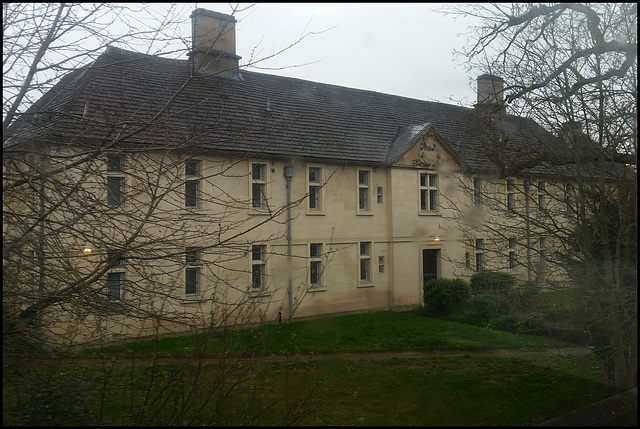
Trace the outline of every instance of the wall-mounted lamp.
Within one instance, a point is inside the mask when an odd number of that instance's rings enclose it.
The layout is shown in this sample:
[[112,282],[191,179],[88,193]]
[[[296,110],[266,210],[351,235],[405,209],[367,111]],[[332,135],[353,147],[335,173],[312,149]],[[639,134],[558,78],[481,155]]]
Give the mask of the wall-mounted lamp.
[[83,245],[82,247],[82,251],[84,255],[90,255],[92,252],[92,247],[89,245]]
[[434,236],[433,239],[434,242],[438,242],[440,241],[440,237],[438,236]]

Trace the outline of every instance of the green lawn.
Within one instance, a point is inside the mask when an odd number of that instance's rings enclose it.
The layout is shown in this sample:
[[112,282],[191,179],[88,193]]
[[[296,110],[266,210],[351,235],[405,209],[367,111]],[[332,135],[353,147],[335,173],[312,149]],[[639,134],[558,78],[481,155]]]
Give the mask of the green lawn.
[[[4,424],[213,425],[456,425],[534,425],[610,395],[601,378],[598,363],[592,356],[445,358],[440,357],[384,360],[300,359],[302,355],[321,353],[408,350],[480,350],[494,348],[533,349],[563,345],[543,338],[517,335],[424,317],[416,313],[377,312],[365,314],[323,318],[287,324],[215,332],[203,343],[206,336],[167,338],[154,342],[148,340],[92,352],[93,356],[104,356],[91,364],[24,368],[16,379],[4,372]],[[138,358],[156,356],[186,356],[198,351],[197,356],[230,356],[222,362],[190,360],[188,364],[161,365],[151,360]],[[285,362],[273,363],[234,358],[253,354],[284,356]],[[35,390],[39,393],[37,401],[24,399]],[[116,355],[123,365],[108,365]],[[136,356],[133,360],[121,359],[132,354]]]
[[240,355],[247,354],[269,354],[296,353],[302,354],[317,353],[407,351],[460,350],[465,351],[497,348],[536,349],[569,345],[538,336],[517,335],[470,325],[426,317],[419,313],[379,312],[320,318],[288,324],[268,325],[247,329],[216,329],[206,334],[159,339],[158,341],[137,341],[128,345],[81,351],[81,356],[114,355],[124,356],[133,353],[138,357],[158,355],[163,356],[191,355],[199,344],[204,354],[216,355],[222,352]]

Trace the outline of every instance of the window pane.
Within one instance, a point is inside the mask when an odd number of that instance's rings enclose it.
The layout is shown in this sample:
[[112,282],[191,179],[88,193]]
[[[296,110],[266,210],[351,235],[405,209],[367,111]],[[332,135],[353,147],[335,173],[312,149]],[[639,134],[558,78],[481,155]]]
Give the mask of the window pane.
[[123,172],[124,170],[124,159],[123,157],[115,156],[109,156],[107,159],[107,171],[112,172]]
[[361,259],[360,264],[360,280],[363,282],[369,282],[370,278],[370,260],[368,259]]
[[427,186],[427,174],[425,173],[421,173],[420,176],[420,186],[424,187]]
[[383,204],[383,187],[377,187],[377,203],[381,204],[382,202]]
[[430,196],[429,201],[429,210],[434,212],[437,211],[437,190],[430,190],[429,193]]
[[322,245],[320,244],[315,243],[310,245],[310,257],[315,258],[319,258],[321,255],[321,251]]
[[198,160],[189,160],[185,162],[185,176],[191,176],[191,177],[200,175],[200,161]]
[[185,253],[185,263],[188,265],[198,265],[200,264],[201,252],[199,249],[195,248],[187,248],[186,252]]
[[311,261],[310,268],[310,284],[316,286],[320,284],[321,266],[321,262],[319,261]]
[[483,270],[483,254],[481,253],[477,253],[476,256],[476,271],[478,271],[478,272]]
[[320,187],[318,186],[309,186],[309,208],[313,210],[318,210],[320,207],[319,196],[320,198]]
[[108,273],[107,278],[107,300],[120,300],[122,296],[122,291],[124,284],[124,273]]
[[[125,264],[125,260],[123,256],[122,256],[114,261],[112,267],[117,268],[124,268]],[[108,251],[108,255],[107,257],[109,261],[112,261],[115,257],[117,252],[115,251]]]
[[185,268],[185,294],[192,295],[199,294],[199,284],[200,268]]
[[118,207],[124,204],[124,177],[107,177],[107,202],[108,206],[114,207]]
[[252,267],[252,289],[262,289],[264,285],[264,264],[254,264]]
[[367,171],[359,171],[359,184],[362,185],[368,185],[369,183],[369,172]]
[[320,181],[320,169],[318,168],[309,168],[309,182],[315,183],[319,183]]
[[359,191],[359,209],[362,210],[367,210],[369,209],[368,200],[368,188],[360,188]]
[[254,183],[252,186],[252,207],[255,209],[260,209],[264,208],[264,184],[260,184]]
[[190,181],[185,181],[185,207],[198,207],[199,201],[199,194],[200,180],[194,180]]
[[427,211],[428,205],[428,192],[426,189],[422,189],[421,191],[420,189],[420,206],[422,211]]
[[261,246],[253,246],[252,249],[252,260],[257,261],[262,261],[266,258],[264,258],[265,254],[265,246],[259,245]]
[[361,242],[360,245],[360,255],[364,256],[368,256],[369,254],[370,247],[370,243],[368,242]]
[[435,175],[428,175],[429,181],[429,186],[432,187],[437,187],[437,176]]
[[252,167],[252,176],[253,180],[265,180],[265,165],[261,164],[254,164]]

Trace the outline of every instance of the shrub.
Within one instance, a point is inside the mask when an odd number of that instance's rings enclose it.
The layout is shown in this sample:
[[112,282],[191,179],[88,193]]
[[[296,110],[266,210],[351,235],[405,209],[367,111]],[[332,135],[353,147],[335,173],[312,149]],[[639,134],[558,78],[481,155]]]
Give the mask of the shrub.
[[467,312],[472,315],[487,318],[492,318],[509,312],[505,312],[502,307],[500,298],[494,294],[490,293],[482,293],[480,294],[471,296],[466,303],[465,307]]
[[471,278],[470,283],[471,291],[475,294],[479,294],[487,292],[505,296],[509,294],[513,289],[517,279],[511,274],[500,272],[481,272],[474,274]]
[[456,308],[466,302],[470,294],[470,289],[468,283],[460,279],[432,279],[425,283],[424,288],[424,304],[425,310],[429,313],[433,313],[441,315],[448,315]]
[[531,334],[549,334],[549,327],[546,321],[543,313],[538,311],[532,311],[519,316],[516,322],[516,330],[518,333]]

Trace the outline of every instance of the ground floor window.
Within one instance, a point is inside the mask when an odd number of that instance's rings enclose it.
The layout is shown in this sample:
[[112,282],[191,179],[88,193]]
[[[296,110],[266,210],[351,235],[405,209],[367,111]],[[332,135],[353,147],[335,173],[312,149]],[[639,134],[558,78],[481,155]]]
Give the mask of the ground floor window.
[[363,283],[367,283],[371,281],[371,271],[370,260],[371,246],[371,242],[361,242],[359,247],[360,251],[359,250],[360,259],[359,257],[360,265],[360,281]]

